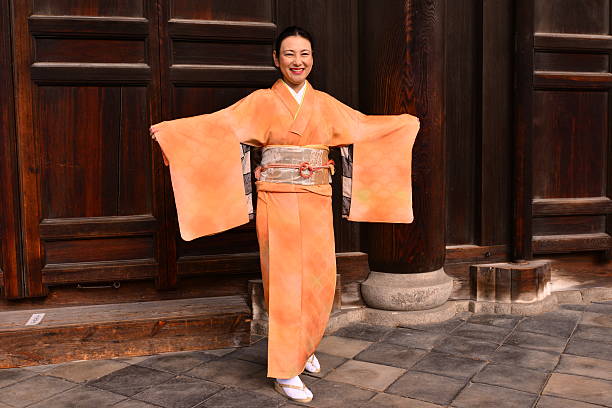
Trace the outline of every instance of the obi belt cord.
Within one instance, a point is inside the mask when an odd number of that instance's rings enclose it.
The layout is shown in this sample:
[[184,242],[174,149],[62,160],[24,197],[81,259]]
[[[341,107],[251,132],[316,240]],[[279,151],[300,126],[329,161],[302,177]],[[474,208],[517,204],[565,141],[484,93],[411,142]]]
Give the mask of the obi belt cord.
[[[225,109],[209,114],[163,122],[155,125],[155,136],[169,165],[181,237],[187,241],[224,231],[247,223],[252,212],[249,153],[247,146],[263,147],[275,145],[342,147],[343,202],[348,220],[366,222],[409,223],[413,221],[411,172],[412,149],[419,129],[419,119],[409,114],[395,115],[365,115],[343,104],[324,92],[314,90],[308,82],[302,105],[298,104],[281,79],[269,89],[257,90]],[[269,318],[268,341],[268,377],[291,378],[301,373],[309,356],[314,352],[322,337],[332,308],[336,277],[335,250],[331,201],[332,190],[329,183],[313,185],[271,182],[260,180],[256,182],[257,194],[256,228],[259,245],[265,302]]]

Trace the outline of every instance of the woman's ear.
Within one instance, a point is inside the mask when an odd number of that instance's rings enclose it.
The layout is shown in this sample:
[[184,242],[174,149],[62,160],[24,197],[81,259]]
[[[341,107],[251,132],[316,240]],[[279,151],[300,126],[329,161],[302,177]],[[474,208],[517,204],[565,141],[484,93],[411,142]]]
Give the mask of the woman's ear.
[[273,55],[274,65],[278,68],[280,67],[279,64],[280,66],[279,62],[278,57],[276,53],[276,50],[273,50]]

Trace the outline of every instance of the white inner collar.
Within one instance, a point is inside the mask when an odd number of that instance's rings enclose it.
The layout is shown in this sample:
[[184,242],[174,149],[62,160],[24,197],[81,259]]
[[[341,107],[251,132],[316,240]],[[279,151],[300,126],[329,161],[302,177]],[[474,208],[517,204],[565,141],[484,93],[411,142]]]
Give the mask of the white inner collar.
[[284,81],[283,82],[290,92],[298,104],[301,105],[301,104],[303,100],[306,89],[306,82],[304,82],[304,83],[300,90],[298,91],[297,92]]

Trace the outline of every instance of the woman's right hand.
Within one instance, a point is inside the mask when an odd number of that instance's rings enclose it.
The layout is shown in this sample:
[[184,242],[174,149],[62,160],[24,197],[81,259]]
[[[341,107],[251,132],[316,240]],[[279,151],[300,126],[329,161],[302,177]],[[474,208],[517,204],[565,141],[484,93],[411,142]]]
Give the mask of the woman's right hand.
[[154,125],[149,128],[150,134],[153,140],[157,140],[156,139],[155,135],[157,131],[158,131]]

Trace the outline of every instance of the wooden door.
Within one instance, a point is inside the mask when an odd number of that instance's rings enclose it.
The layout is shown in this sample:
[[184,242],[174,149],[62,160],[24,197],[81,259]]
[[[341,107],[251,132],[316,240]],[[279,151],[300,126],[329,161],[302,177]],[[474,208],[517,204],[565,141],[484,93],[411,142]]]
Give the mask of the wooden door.
[[8,288],[7,297],[40,296],[46,294],[45,286],[70,283],[152,278],[167,269],[165,256],[164,191],[156,180],[164,180],[159,152],[153,152],[147,126],[160,120],[159,101],[158,26],[155,1],[129,0],[116,1],[38,0],[12,0],[11,5],[15,85],[16,127],[19,182],[21,189],[22,239],[24,266],[15,289]]
[[[273,41],[277,32],[277,19],[284,25],[308,23],[306,27],[328,39],[320,44],[320,67],[333,68],[338,64],[333,52],[340,52],[342,62],[355,57],[357,16],[355,0],[345,0],[330,4],[269,0],[87,0],[2,0],[13,9],[10,19],[3,13],[0,28],[11,32],[12,46],[7,35],[0,43],[0,50],[12,49],[14,61],[15,130],[4,122],[1,131],[14,136],[0,151],[4,180],[13,181],[3,188],[16,199],[2,209],[3,213],[16,215],[1,233],[16,239],[3,241],[1,259],[6,296],[10,298],[44,296],[49,285],[156,278],[158,289],[175,287],[180,276],[207,273],[252,273],[260,268],[254,222],[227,232],[189,242],[180,239],[168,170],[163,166],[159,147],[148,137],[148,126],[159,121],[211,112],[227,106],[256,89],[270,86],[278,76],[271,59]],[[320,69],[312,75],[317,85],[356,107],[357,70]],[[340,220],[339,205],[334,205],[339,250],[358,250],[358,227]],[[10,95],[4,95],[3,118],[12,116]],[[0,77],[11,79],[10,64],[0,64]],[[342,24],[326,24],[337,18],[343,17]]]
[[516,218],[517,249],[516,258],[529,259],[532,253],[547,253],[592,250],[609,250],[612,246],[612,142],[610,126],[612,75],[610,71],[610,55],[612,50],[611,19],[612,8],[610,0],[588,0],[580,1],[558,0],[518,0],[517,5],[517,142],[516,149],[517,159],[516,188],[518,195]]
[[[258,88],[269,87],[278,76],[271,60],[272,46],[276,33],[275,14],[275,0],[163,0],[161,5],[160,28],[161,52],[162,108],[164,120],[209,113],[227,107]],[[193,275],[215,272],[253,272],[259,269],[258,247],[254,221],[226,232],[188,242],[182,240],[179,235],[171,185],[166,176],[166,203],[168,210],[167,221],[171,231],[167,238],[166,247],[169,258],[168,285],[176,284],[177,275]]]

